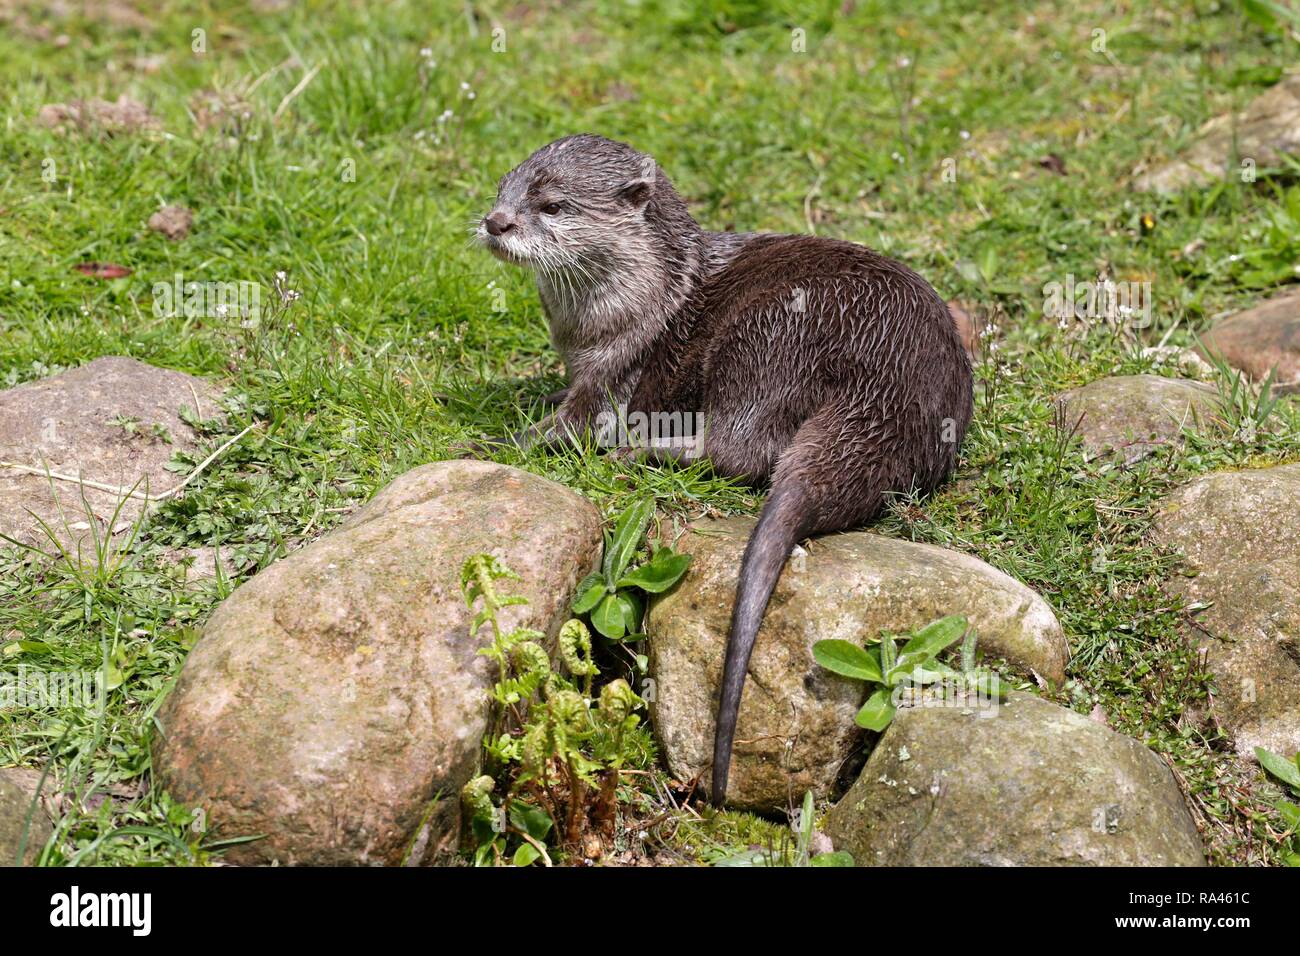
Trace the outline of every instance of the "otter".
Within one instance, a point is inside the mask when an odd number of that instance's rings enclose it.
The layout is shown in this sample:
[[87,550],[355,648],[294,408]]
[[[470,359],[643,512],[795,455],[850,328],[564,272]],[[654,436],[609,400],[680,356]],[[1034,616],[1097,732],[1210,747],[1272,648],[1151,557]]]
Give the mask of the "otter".
[[533,270],[552,340],[570,375],[554,412],[510,439],[524,447],[588,442],[602,416],[640,412],[704,422],[703,435],[680,432],[619,452],[665,462],[701,451],[715,471],[770,489],[744,554],[726,648],[716,723],[710,800],[724,803],[741,693],[762,617],[789,553],[807,537],[861,527],[878,516],[892,493],[930,492],[952,471],[973,412],[972,368],[946,304],[922,277],[901,263],[855,243],[802,235],[712,232],[702,229],[653,157],[599,135],[566,136],[539,149],[501,179],[494,207],[477,225],[477,238],[495,257]]

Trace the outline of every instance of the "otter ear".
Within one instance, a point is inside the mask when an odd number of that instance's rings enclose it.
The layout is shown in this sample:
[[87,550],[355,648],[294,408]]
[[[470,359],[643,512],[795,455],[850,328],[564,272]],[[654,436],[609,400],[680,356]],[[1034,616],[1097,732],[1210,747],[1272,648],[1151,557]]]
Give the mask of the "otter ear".
[[641,208],[647,203],[652,193],[656,177],[656,166],[653,157],[646,156],[642,158],[638,176],[634,179],[629,180],[619,191],[619,196],[635,208]]
[[618,194],[621,199],[635,208],[641,208],[647,203],[651,195],[652,181],[639,178],[628,183],[621,187]]

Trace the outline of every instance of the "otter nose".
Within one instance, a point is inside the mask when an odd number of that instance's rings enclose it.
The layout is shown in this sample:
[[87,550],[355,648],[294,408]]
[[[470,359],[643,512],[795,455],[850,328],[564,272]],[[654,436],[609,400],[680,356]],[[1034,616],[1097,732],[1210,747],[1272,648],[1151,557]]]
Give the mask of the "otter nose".
[[485,220],[485,225],[488,232],[494,236],[499,236],[514,228],[515,224],[509,217],[500,212],[492,212]]

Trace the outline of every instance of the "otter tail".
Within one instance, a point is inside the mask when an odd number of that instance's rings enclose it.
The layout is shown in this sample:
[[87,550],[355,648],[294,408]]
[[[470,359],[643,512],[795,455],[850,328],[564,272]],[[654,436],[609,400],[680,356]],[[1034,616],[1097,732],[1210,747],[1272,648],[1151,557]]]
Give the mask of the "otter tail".
[[861,526],[876,517],[884,505],[886,489],[909,485],[909,467],[899,434],[882,409],[870,401],[854,401],[852,397],[826,403],[802,425],[776,464],[770,493],[745,550],[727,645],[716,727],[710,799],[719,807],[725,801],[731,757],[743,688],[753,647],[768,603],[792,547],[809,536]]
[[745,550],[726,650],[724,670],[716,726],[711,791],[711,801],[720,807],[725,799],[732,750],[742,691],[753,647],[765,610],[787,558],[795,545],[813,531],[814,511],[802,483],[776,483],[767,500]]

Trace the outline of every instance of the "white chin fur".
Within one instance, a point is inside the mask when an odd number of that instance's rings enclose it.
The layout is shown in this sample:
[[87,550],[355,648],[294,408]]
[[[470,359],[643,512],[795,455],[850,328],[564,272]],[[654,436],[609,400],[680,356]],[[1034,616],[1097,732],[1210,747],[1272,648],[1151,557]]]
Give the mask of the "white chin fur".
[[484,244],[491,254],[502,261],[512,264],[524,266],[529,264],[528,259],[515,250],[499,240],[493,241],[485,240]]

